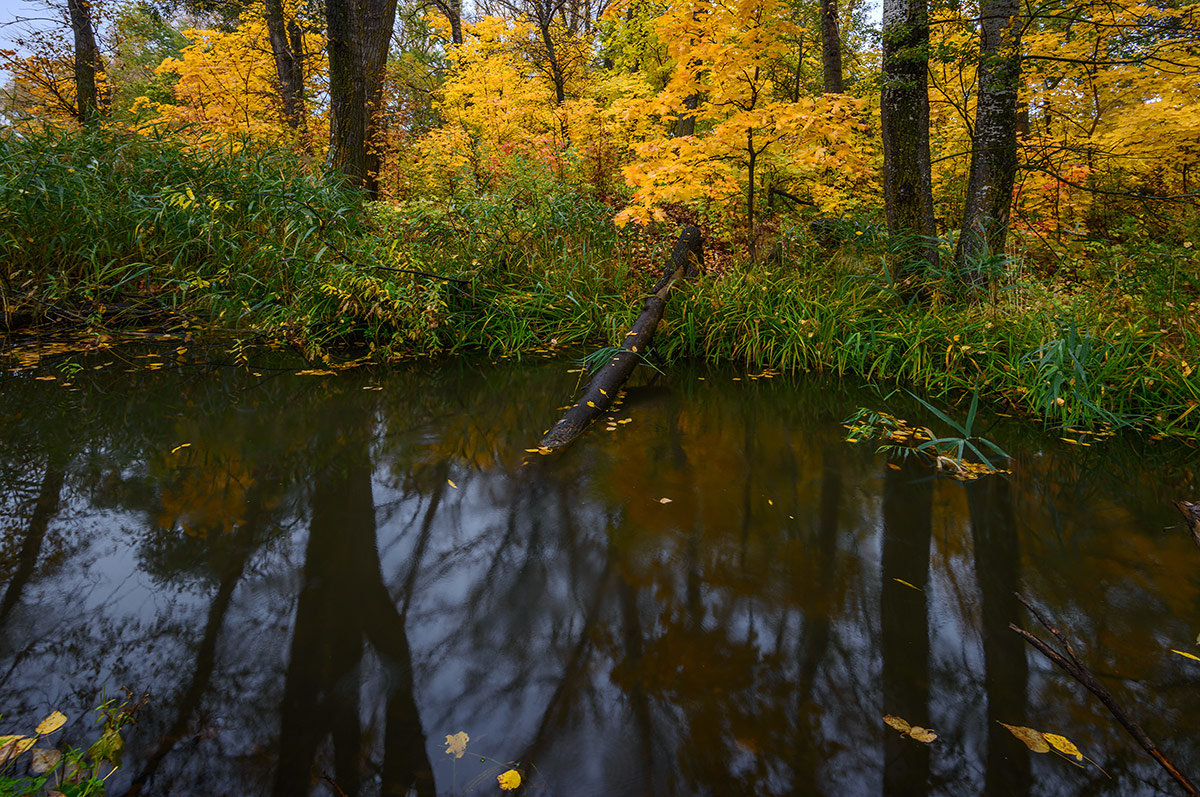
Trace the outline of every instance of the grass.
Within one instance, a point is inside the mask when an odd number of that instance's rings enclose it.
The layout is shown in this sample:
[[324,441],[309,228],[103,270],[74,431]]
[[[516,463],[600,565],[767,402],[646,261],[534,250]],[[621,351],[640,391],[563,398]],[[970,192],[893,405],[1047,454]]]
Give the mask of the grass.
[[[124,130],[0,134],[0,299],[8,325],[52,321],[85,327],[168,317],[286,342],[313,358],[390,358],[484,351],[491,357],[585,345],[610,345],[621,339],[653,277],[629,267],[661,268],[673,243],[670,230],[643,232],[614,229],[611,208],[531,164],[512,163],[506,183],[488,192],[465,190],[448,199],[372,205],[291,154],[247,146],[203,151]],[[903,384],[932,400],[960,402],[972,396],[1063,428],[1140,425],[1162,435],[1193,435],[1200,430],[1200,389],[1187,358],[1200,349],[1196,250],[1159,241],[1092,243],[1055,256],[1078,265],[1059,274],[1011,281],[977,304],[955,300],[952,271],[933,275],[917,302],[907,302],[880,264],[891,246],[876,223],[841,222],[836,250],[825,249],[806,225],[782,228],[771,265],[741,268],[676,287],[656,339],[660,354],[722,363],[830,373],[887,387]]]

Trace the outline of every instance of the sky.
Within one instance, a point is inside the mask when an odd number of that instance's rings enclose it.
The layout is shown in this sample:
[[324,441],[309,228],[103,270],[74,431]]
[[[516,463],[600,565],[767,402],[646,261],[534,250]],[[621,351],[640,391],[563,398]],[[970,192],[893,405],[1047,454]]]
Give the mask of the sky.
[[[48,6],[46,0],[0,0],[0,48],[13,48],[15,39],[32,26],[47,27],[49,23],[45,21],[54,13]],[[27,23],[20,20],[31,20]]]

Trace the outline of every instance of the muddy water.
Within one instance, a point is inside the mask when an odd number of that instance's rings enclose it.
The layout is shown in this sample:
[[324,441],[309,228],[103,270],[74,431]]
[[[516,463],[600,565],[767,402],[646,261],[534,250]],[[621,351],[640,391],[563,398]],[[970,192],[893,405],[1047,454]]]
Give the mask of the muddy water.
[[[1200,497],[1187,448],[1168,454],[1126,441],[1077,447],[1011,422],[988,433],[1015,455],[1012,475],[964,485],[843,442],[840,421],[859,406],[885,407],[871,392],[822,383],[682,367],[632,391],[611,432],[600,426],[562,455],[528,454],[577,380],[564,362],[460,363],[310,376],[253,355],[246,367],[180,361],[120,349],[0,377],[0,733],[26,731],[53,708],[70,716],[62,741],[84,747],[97,736],[90,709],[122,688],[151,691],[109,794],[496,794],[496,774],[515,765],[533,795],[781,794],[1151,794],[1174,787],[1086,692],[1025,647],[1007,624],[1035,625],[1013,594],[1027,594],[1073,637],[1077,651],[1182,769],[1200,772],[1200,664],[1170,650],[1200,654],[1200,555],[1166,500]],[[1028,752],[999,722],[1061,733],[1091,761]],[[925,746],[884,726],[885,713],[934,730],[939,739]],[[469,734],[462,759],[446,754],[446,735]],[[919,422],[933,420],[904,405],[892,408]]]

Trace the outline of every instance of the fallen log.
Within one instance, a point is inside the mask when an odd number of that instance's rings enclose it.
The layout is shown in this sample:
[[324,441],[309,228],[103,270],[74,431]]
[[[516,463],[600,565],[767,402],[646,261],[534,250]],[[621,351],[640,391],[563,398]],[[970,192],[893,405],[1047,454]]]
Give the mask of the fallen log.
[[581,397],[544,436],[539,445],[542,450],[559,449],[571,443],[597,418],[605,412],[633,371],[638,361],[648,349],[665,307],[667,295],[677,280],[696,276],[703,263],[703,242],[699,229],[690,225],[683,230],[673,250],[670,265],[643,303],[642,310],[624,339],[618,352],[604,365],[599,368]]

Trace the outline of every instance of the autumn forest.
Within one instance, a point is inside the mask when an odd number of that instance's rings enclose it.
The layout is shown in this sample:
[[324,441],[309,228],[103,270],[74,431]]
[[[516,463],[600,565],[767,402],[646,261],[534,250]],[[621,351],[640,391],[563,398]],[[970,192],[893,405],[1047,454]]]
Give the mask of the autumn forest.
[[1192,0],[269,0],[27,0],[0,28],[0,795],[917,795],[1200,795],[1200,622],[1200,2]]

